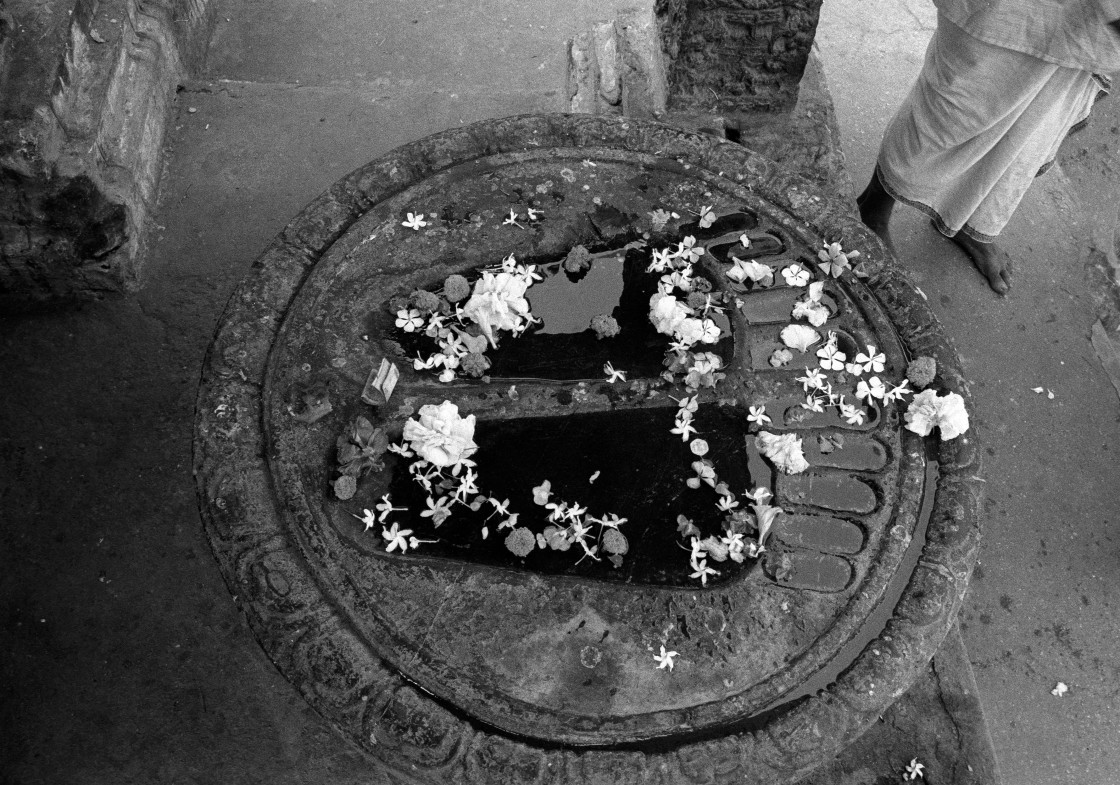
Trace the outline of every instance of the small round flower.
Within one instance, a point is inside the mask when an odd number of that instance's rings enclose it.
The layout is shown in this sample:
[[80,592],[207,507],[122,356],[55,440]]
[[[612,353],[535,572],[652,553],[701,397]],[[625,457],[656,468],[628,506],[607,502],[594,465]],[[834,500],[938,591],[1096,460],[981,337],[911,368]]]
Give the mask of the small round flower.
[[455,303],[466,299],[470,294],[470,286],[467,280],[464,276],[457,274],[453,274],[448,276],[444,283],[444,295],[450,302]]
[[505,540],[505,547],[517,557],[523,558],[529,554],[536,546],[536,539],[532,532],[527,528],[523,527],[517,527],[512,530]]
[[422,316],[426,316],[439,311],[441,306],[441,301],[438,295],[432,292],[422,289],[416,289],[409,295],[409,302],[412,307],[419,311]]
[[914,359],[908,365],[906,374],[908,379],[917,389],[923,389],[933,382],[936,375],[936,362],[933,357],[922,356]]
[[697,438],[691,441],[689,446],[693,454],[701,458],[709,452],[709,445],[705,440]]
[[460,368],[467,374],[473,377],[478,378],[482,377],[490,367],[490,361],[485,355],[476,352],[466,355],[460,362]]
[[603,532],[602,539],[602,544],[603,550],[609,554],[621,555],[625,555],[628,551],[629,546],[628,541],[624,534],[615,528],[608,528]]

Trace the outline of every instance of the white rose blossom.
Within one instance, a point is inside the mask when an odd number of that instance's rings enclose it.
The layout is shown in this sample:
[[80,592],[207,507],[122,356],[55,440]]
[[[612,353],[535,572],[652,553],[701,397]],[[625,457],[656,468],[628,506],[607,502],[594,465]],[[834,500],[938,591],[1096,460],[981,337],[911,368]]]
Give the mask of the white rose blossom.
[[764,431],[758,434],[755,442],[756,446],[763,455],[770,460],[783,472],[787,474],[794,474],[802,472],[810,467],[804,457],[801,437],[791,433],[779,435]]
[[531,319],[529,303],[524,296],[529,283],[526,278],[506,272],[496,273],[484,272],[481,279],[476,282],[471,296],[466,305],[462,310],[463,315],[478,324],[481,330],[492,346],[497,346],[493,331],[497,329],[517,331],[524,322]]
[[951,392],[944,396],[938,396],[933,389],[927,389],[914,396],[905,415],[907,429],[921,436],[927,436],[934,427],[940,427],[941,439],[952,440],[969,429],[969,417],[964,405],[964,400],[959,394]]
[[420,457],[439,467],[454,466],[469,458],[478,450],[474,440],[475,418],[473,414],[464,418],[460,416],[456,405],[447,400],[438,406],[431,404],[420,407],[419,420],[411,418],[405,423],[403,437]]

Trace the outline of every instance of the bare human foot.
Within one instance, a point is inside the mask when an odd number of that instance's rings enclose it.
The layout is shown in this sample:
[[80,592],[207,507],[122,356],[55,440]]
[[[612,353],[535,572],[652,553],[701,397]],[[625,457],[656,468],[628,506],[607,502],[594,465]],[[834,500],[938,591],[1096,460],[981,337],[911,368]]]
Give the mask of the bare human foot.
[[968,255],[977,269],[985,276],[991,289],[1001,295],[1006,295],[1010,291],[1011,277],[1011,260],[1007,253],[999,246],[992,242],[981,242],[967,235],[963,232],[959,232],[950,239]]

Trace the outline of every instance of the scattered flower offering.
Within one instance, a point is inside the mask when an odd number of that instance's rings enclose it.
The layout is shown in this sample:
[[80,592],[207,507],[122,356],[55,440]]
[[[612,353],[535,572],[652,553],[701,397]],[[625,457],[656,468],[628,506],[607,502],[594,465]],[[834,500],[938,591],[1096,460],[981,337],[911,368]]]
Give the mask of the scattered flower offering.
[[[394,297],[388,313],[381,315],[400,331],[396,337],[413,352],[417,342],[432,348],[409,357],[414,372],[426,371],[447,384],[466,377],[488,379],[491,351],[535,326],[528,292],[544,275],[562,271],[574,282],[605,258],[632,263],[631,249],[642,249],[645,274],[652,276],[647,319],[666,344],[660,378],[631,380],[609,360],[601,366],[607,384],[631,382],[610,392],[610,398],[677,392],[662,424],[671,436],[679,436],[686,473],[680,480],[710,514],[699,523],[677,514],[677,541],[688,578],[701,586],[720,579],[731,565],[762,557],[785,516],[768,487],[732,487],[730,476],[721,478],[708,440],[722,437],[705,417],[706,407],[734,403],[739,392],[718,390],[725,377],[726,325],[748,306],[749,293],[774,285],[777,271],[766,264],[732,255],[720,266],[693,235],[665,243],[646,230],[641,239],[608,254],[575,245],[563,259],[541,271],[510,256],[472,273],[448,275],[440,289],[414,291]],[[387,552],[403,554],[439,540],[417,538],[412,527],[462,526],[465,519],[479,521],[479,535],[518,559],[536,559],[538,551],[566,553],[578,564],[585,560],[620,568],[631,547],[626,518],[611,510],[595,510],[592,497],[577,498],[601,477],[598,469],[572,488],[560,478],[496,497],[476,465],[475,417],[451,401],[419,405],[411,387],[399,409],[404,429],[391,435],[359,416],[337,440],[338,476],[332,481],[339,499],[353,498],[362,475],[400,466],[423,493],[413,510],[393,503],[388,492],[354,517]],[[819,262],[789,263],[779,271],[786,286],[798,288],[789,319],[768,359],[771,368],[784,369],[799,354],[805,375],[795,377],[805,392],[804,402],[754,400],[745,416],[753,447],[781,473],[793,475],[811,468],[798,433],[770,431],[835,409],[828,434],[815,436],[820,454],[843,448],[843,426],[858,427],[912,392],[905,378],[896,384],[885,353],[872,344],[859,350],[848,334],[822,329],[832,317],[840,284],[829,280],[851,270],[859,253],[825,242],[817,255]],[[915,396],[905,414],[907,428],[923,436],[940,427],[942,438],[951,439],[968,429],[961,396],[934,392],[936,366],[930,358],[917,358],[907,370],[915,386],[929,388]],[[387,403],[401,371],[386,360],[368,377],[362,398],[373,407]],[[613,338],[632,323],[611,311],[591,317],[589,328],[600,341]],[[512,207],[501,225],[528,229],[545,218],[541,209]],[[658,208],[647,215],[654,234],[663,231],[680,213]],[[702,230],[718,221],[715,205],[688,206]],[[573,401],[584,404],[605,387],[583,382],[572,388]],[[438,215],[409,212],[402,226],[419,231]],[[677,653],[662,646],[654,656],[658,669],[672,671]],[[779,580],[792,569],[780,548],[774,547]],[[516,403],[522,397],[514,385],[493,393]],[[733,253],[752,248],[751,238],[741,234]],[[794,377],[795,370],[766,371],[782,378]]]
[[678,656],[678,652],[674,651],[667,651],[664,645],[661,645],[659,654],[653,655],[658,664],[658,669],[667,669],[671,672],[674,666],[674,658]]
[[606,381],[612,384],[618,381],[626,382],[626,371],[620,370],[616,370],[609,361],[603,365],[603,370],[606,375]]
[[428,224],[424,219],[424,213],[415,214],[411,212],[407,212],[407,219],[402,224],[404,227],[418,230],[428,225]]
[[1063,682],[1059,681],[1056,685],[1051,691],[1051,694],[1056,697],[1063,697],[1068,691],[1068,686]]
[[912,781],[924,777],[923,771],[925,768],[924,764],[920,763],[917,758],[913,758],[907,766],[904,772],[903,779],[908,781]]

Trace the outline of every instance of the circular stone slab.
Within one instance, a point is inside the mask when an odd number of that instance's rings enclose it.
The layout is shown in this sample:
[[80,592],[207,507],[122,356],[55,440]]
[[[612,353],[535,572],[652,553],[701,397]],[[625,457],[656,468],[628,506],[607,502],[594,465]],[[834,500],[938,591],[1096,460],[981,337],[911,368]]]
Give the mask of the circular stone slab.
[[[814,347],[779,369],[770,362],[802,288],[787,286],[779,271],[799,263],[825,283],[826,324],[850,358],[870,344],[885,354],[884,380],[901,382],[909,357],[928,354],[938,361],[938,387],[967,395],[957,360],[923,298],[846,208],[738,145],[649,123],[592,117],[532,116],[480,123],[410,144],[351,174],[305,210],[266,252],[228,307],[207,361],[199,400],[196,466],[205,521],[220,564],[269,655],[320,712],[391,770],[421,781],[524,782],[633,778],[642,782],[709,782],[714,771],[734,782],[793,781],[853,738],[906,688],[935,651],[959,607],[978,544],[978,454],[972,433],[939,444],[934,473],[921,438],[901,428],[899,404],[887,404],[859,425],[802,408],[804,370],[817,364]],[[404,422],[423,406],[446,401],[476,416],[480,484],[511,503],[534,532],[546,523],[527,490],[547,478],[559,497],[625,516],[630,549],[620,565],[539,552],[518,560],[505,550],[496,522],[458,512],[438,530],[417,514],[425,499],[395,457],[360,481],[353,500],[334,498],[335,441],[360,414],[399,441]],[[782,510],[762,559],[719,563],[720,574],[703,586],[688,577],[688,551],[676,546],[676,515],[715,520],[714,495],[683,484],[691,454],[671,429],[682,389],[659,378],[666,341],[643,322],[657,276],[645,273],[649,252],[691,236],[706,250],[695,271],[732,297],[715,351],[724,359],[726,379],[699,394],[696,423],[722,476],[743,487],[768,486]],[[394,324],[395,298],[419,288],[438,292],[450,272],[470,276],[510,255],[539,267],[543,279],[526,294],[544,325],[493,350],[488,378],[442,382],[411,364],[419,345]],[[755,450],[749,407],[764,404],[772,420],[766,430],[800,435],[811,468],[793,476],[776,471]],[[400,521],[428,543],[401,555],[357,518],[387,492],[397,504],[415,493]],[[861,249],[868,278],[822,276],[815,253],[826,240]],[[776,271],[773,288],[737,287],[724,274],[735,256],[755,259]],[[383,357],[396,364],[401,377],[388,403],[364,388]],[[596,313],[614,313],[624,327],[618,338],[599,341],[585,326]],[[597,254],[585,279],[558,269],[577,244]],[[885,626],[872,617],[904,570],[913,570]],[[604,360],[629,371],[628,381],[609,383],[600,373]],[[661,645],[679,653],[671,673],[653,660]],[[834,683],[806,687],[838,664],[848,666]],[[903,554],[923,533],[926,541],[916,567]],[[706,205],[720,218],[705,228],[696,219]],[[403,225],[410,212],[428,217],[420,230]],[[863,648],[871,623],[883,629]]]

